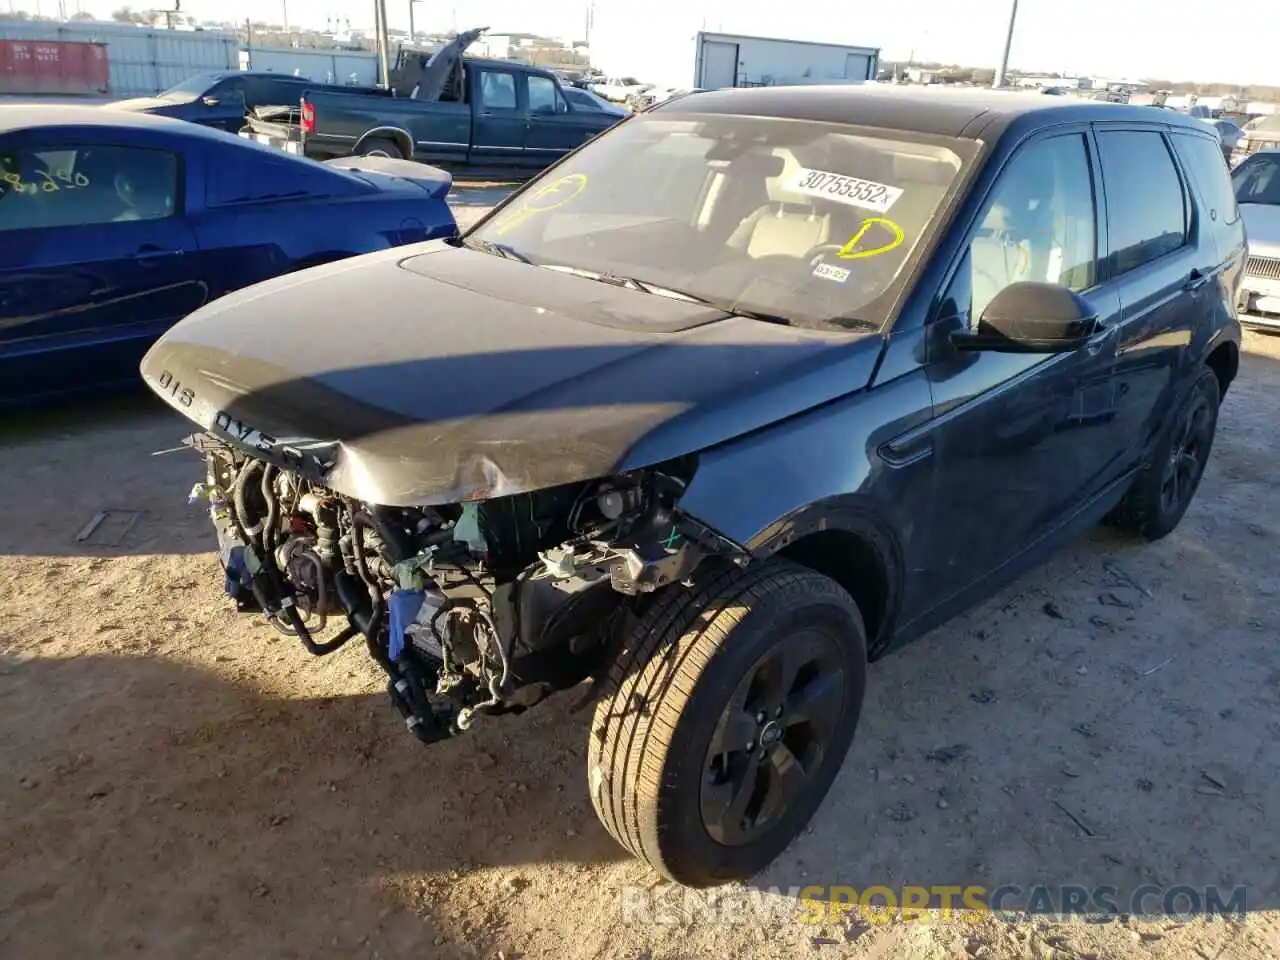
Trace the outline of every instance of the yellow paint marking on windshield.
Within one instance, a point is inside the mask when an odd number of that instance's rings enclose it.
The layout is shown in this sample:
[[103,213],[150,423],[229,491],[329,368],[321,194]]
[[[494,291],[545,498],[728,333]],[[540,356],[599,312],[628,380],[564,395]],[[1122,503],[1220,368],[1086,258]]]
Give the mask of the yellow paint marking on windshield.
[[18,173],[8,173],[0,174],[0,180],[9,185],[17,195],[35,195],[41,193],[53,193],[63,189],[75,189],[90,186],[90,179],[83,174],[77,173],[73,175],[70,171],[60,171],[51,174],[40,170],[38,174],[42,181],[41,183],[23,181]]
[[[839,259],[849,260],[864,259],[882,255],[896,249],[904,242],[905,234],[903,230],[896,222],[884,217],[873,217],[865,220],[857,231],[851,238],[836,254]],[[893,239],[887,243],[879,246],[858,251],[857,246],[864,238],[871,228],[878,225],[885,227],[894,234]]]
[[513,229],[535,214],[549,211],[561,207],[577,197],[586,189],[588,178],[584,173],[567,174],[534,191],[514,212],[507,221],[496,228],[495,233],[501,235]]

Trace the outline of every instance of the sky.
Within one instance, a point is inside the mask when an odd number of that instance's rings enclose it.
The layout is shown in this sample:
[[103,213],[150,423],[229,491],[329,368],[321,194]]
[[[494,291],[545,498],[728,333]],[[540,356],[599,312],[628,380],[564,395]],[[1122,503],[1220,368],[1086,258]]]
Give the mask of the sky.
[[[885,59],[916,59],[995,67],[1002,49],[1011,0],[896,0],[884,3],[796,5],[763,0],[595,0],[592,39],[595,64],[610,73],[636,73],[648,81],[687,83],[692,81],[692,37],[698,29],[880,47]],[[1242,0],[1220,5],[1197,0],[1020,0],[1011,67],[1129,79],[1142,77],[1280,85],[1280,0]],[[417,0],[414,17],[420,31],[489,26],[493,33],[528,32],[581,40],[586,22],[586,0]],[[291,24],[323,27],[329,15],[349,19],[354,28],[373,27],[373,0],[183,0],[183,10],[199,18],[280,20],[286,8]],[[391,27],[407,27],[409,0],[386,0]],[[81,0],[81,7],[104,17],[120,2]],[[655,72],[683,74],[672,78],[643,76],[646,63]],[[36,0],[14,0],[18,6],[33,7]],[[56,0],[43,0],[44,7],[56,10]],[[143,0],[134,7],[161,5]],[[1268,39],[1254,45],[1246,37]]]

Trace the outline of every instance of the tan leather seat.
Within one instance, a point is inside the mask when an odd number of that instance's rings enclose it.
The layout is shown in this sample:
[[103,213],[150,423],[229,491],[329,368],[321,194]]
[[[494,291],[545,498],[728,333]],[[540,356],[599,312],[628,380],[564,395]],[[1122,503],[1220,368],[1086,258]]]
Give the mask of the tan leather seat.
[[1013,283],[1031,278],[1031,253],[1028,242],[1013,242],[1005,232],[1006,210],[998,205],[991,208],[982,225],[990,234],[975,237],[971,243],[970,254],[972,277],[972,306],[971,321],[976,324],[984,309],[1001,290]]
[[746,253],[753,258],[768,256],[791,256],[798,259],[815,246],[827,242],[829,217],[819,215],[811,208],[797,207],[786,204],[771,204],[752,216],[749,235],[746,244]]
[[792,181],[801,167],[791,151],[779,148],[771,152],[784,161],[783,173],[765,182],[770,201],[743,220],[727,241],[728,247],[743,250],[752,258],[768,256],[791,256],[799,259],[813,247],[828,240],[829,218],[817,212],[813,204],[805,201],[799,195],[784,189],[783,185]]

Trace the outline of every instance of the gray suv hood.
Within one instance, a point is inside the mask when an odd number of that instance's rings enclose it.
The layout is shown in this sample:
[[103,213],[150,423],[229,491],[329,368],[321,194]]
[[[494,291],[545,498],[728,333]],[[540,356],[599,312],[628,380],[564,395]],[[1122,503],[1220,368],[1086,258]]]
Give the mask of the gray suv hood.
[[183,319],[155,344],[141,363],[145,381],[166,401],[202,426],[261,456],[357,499],[393,506],[438,504],[500,496],[599,477],[696,452],[866,386],[879,354],[879,335],[807,331],[730,315],[700,304],[644,293],[436,242],[355,258],[282,277],[227,296]]

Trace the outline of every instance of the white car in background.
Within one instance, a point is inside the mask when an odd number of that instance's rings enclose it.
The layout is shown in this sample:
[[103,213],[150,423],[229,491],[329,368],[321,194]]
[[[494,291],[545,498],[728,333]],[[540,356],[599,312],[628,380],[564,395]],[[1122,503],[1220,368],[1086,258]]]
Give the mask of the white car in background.
[[1264,149],[1245,158],[1233,171],[1232,180],[1240,210],[1245,223],[1249,252],[1240,293],[1241,322],[1280,330],[1280,149]]
[[620,103],[625,102],[630,97],[648,90],[652,85],[642,83],[633,77],[609,77],[601,82],[592,84],[590,90],[608,101]]

